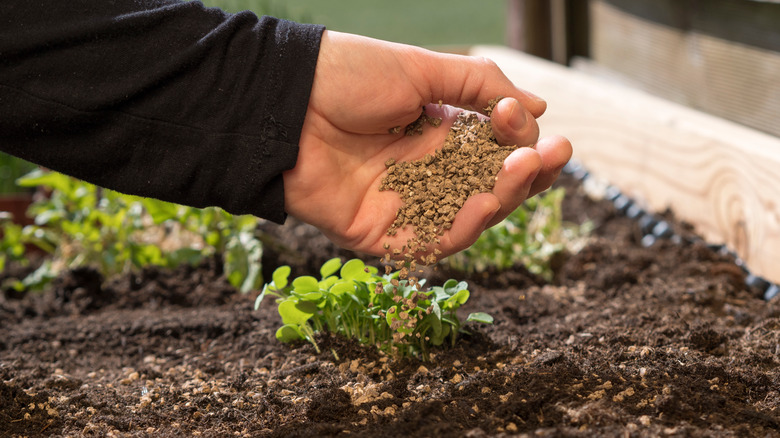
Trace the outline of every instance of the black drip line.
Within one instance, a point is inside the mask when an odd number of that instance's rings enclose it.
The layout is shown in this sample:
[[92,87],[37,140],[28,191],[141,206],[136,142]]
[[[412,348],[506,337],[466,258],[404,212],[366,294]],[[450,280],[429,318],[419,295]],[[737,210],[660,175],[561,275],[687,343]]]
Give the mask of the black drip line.
[[[643,235],[640,243],[645,247],[652,247],[659,239],[666,239],[678,244],[686,243],[690,244],[702,241],[700,237],[684,237],[674,232],[673,227],[665,220],[659,216],[645,210],[613,185],[608,185],[605,190],[604,199],[612,203],[618,213],[636,221]],[[750,272],[743,260],[739,257],[724,244],[712,244],[706,243],[707,247],[716,252],[723,255],[729,255],[734,258],[737,266],[741,268],[746,275],[745,280],[746,286],[760,290],[767,301],[780,294],[780,286]],[[591,177],[589,172],[579,163],[571,161],[564,167],[563,172],[570,175],[576,180],[582,183]]]

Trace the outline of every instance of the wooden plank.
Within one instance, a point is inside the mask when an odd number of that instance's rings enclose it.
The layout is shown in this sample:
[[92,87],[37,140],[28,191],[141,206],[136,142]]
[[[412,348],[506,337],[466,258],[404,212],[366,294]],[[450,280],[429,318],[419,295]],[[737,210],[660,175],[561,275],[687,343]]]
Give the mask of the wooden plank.
[[669,206],[677,217],[693,224],[701,235],[711,243],[724,243],[743,259],[752,272],[780,283],[780,139],[758,131],[683,106],[616,83],[607,81],[506,48],[479,46],[472,49],[471,54],[493,59],[516,84],[548,100],[548,111],[539,121],[543,135],[558,134],[567,136],[574,145],[575,157],[597,176],[615,185],[650,211],[662,211]]
[[591,32],[591,56],[594,61],[624,75],[649,92],[775,135],[780,135],[780,27],[780,6],[735,0],[711,0],[707,2],[681,2],[677,0],[592,0],[590,4]]

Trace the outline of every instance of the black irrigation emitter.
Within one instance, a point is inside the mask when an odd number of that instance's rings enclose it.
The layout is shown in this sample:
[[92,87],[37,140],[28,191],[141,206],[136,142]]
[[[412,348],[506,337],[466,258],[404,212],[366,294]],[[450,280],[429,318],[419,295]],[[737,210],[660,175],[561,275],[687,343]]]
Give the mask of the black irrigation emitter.
[[[641,244],[646,247],[652,246],[660,239],[666,239],[676,243],[693,243],[699,238],[685,238],[674,232],[672,225],[659,216],[644,210],[628,196],[624,194],[615,186],[609,185],[605,189],[603,198],[612,203],[618,213],[637,221],[642,234]],[[708,247],[712,250],[719,253],[732,256],[735,260],[737,265],[746,273],[745,283],[748,287],[757,289],[761,291],[765,300],[769,300],[780,294],[780,286],[750,272],[741,259],[724,245],[709,244]],[[563,168],[564,173],[569,174],[577,180],[584,183],[590,177],[590,173],[579,163],[571,161]]]

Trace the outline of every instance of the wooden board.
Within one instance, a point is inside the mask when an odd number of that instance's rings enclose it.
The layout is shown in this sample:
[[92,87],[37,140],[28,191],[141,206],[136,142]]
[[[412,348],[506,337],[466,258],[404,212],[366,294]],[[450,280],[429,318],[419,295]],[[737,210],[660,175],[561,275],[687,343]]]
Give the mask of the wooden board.
[[607,81],[503,47],[473,47],[470,54],[493,59],[516,84],[545,98],[548,103],[548,111],[539,121],[543,135],[560,134],[569,138],[574,146],[576,159],[583,163],[595,176],[614,184],[649,210],[659,212],[668,207],[680,218],[693,224],[701,235],[711,243],[724,243],[744,260],[751,271],[774,282],[780,282],[780,139],[769,135],[650,95],[638,90]]
[[780,5],[732,0],[709,0],[705,2],[682,2],[678,0],[590,0],[590,57],[597,63],[629,78],[648,92],[763,131],[775,136],[780,135],[780,16]]

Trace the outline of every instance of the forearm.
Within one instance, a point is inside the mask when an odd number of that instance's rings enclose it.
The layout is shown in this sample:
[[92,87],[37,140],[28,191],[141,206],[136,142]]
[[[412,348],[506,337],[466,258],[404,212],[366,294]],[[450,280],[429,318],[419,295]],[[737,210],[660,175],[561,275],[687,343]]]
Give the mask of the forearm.
[[140,11],[136,1],[57,1],[5,0],[0,7],[3,24],[0,33],[0,149],[111,189],[197,206],[217,205],[235,213],[251,213],[277,221],[284,220],[282,171],[294,167],[319,46],[321,28],[256,17],[249,13],[229,15],[193,2],[158,1]]

